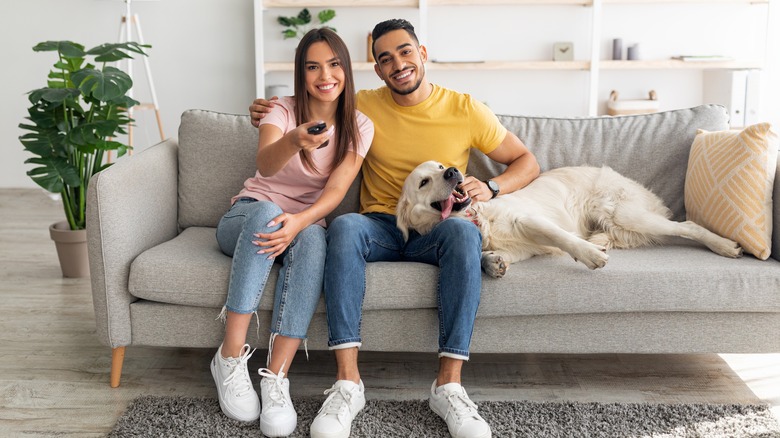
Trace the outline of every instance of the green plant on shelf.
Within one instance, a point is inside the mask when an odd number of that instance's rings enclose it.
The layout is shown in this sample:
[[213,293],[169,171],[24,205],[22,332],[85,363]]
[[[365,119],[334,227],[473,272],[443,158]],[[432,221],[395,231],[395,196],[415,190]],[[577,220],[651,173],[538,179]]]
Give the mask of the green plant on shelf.
[[327,9],[320,11],[317,15],[319,22],[319,26],[312,25],[312,16],[309,9],[305,8],[301,10],[297,16],[289,17],[279,16],[276,21],[287,28],[282,31],[284,39],[295,38],[301,39],[308,31],[315,27],[326,27],[336,32],[335,28],[324,25],[335,17],[336,13],[333,9]]

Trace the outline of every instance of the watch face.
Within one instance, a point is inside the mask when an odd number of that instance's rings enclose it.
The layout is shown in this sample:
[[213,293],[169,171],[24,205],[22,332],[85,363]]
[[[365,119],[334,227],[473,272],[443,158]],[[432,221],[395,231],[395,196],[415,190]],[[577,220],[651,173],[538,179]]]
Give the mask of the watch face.
[[491,180],[489,180],[486,182],[489,188],[493,193],[494,198],[498,193],[499,191],[499,187],[498,185],[495,181]]

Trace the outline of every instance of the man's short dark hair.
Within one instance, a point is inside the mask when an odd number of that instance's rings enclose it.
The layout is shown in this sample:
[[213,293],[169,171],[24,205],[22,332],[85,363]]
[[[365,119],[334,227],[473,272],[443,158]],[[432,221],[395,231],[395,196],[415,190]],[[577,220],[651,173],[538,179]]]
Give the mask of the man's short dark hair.
[[413,25],[408,21],[404,19],[391,19],[379,23],[375,26],[372,32],[372,38],[374,43],[372,43],[372,53],[376,56],[374,49],[374,45],[377,39],[386,34],[392,31],[401,29],[406,31],[412,38],[417,45],[419,45],[419,41],[416,35]]

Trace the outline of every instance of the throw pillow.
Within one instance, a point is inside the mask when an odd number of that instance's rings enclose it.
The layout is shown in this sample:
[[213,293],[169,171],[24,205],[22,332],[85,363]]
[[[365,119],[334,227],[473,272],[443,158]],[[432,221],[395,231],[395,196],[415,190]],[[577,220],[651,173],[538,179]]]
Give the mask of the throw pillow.
[[778,140],[769,123],[760,123],[741,130],[711,132],[698,130],[690,151],[684,190],[684,201],[688,219],[722,236],[738,242],[746,253],[750,253],[762,260],[768,259],[771,251],[772,223],[772,194],[778,155]]

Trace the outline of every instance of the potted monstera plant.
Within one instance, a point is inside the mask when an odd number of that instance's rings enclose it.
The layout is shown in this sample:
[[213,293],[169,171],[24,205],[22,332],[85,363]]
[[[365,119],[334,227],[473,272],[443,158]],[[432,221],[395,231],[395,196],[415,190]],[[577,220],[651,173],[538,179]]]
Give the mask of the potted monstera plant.
[[145,56],[144,49],[151,47],[133,42],[103,44],[86,51],[83,45],[69,41],[46,41],[38,44],[32,49],[37,52],[56,52],[58,58],[48,76],[47,86],[29,92],[28,120],[18,126],[28,132],[19,137],[23,147],[34,156],[24,162],[35,166],[27,172],[33,181],[48,191],[61,195],[66,220],[54,224],[49,228],[53,240],[64,239],[65,243],[56,245],[64,277],[83,277],[89,275],[86,250],[86,196],[90,177],[107,167],[106,154],[113,150],[118,158],[127,152],[128,146],[115,140],[118,135],[127,133],[125,129],[132,120],[126,110],[139,103],[127,95],[132,86],[132,80],[128,74],[108,64],[131,57],[131,52]]

